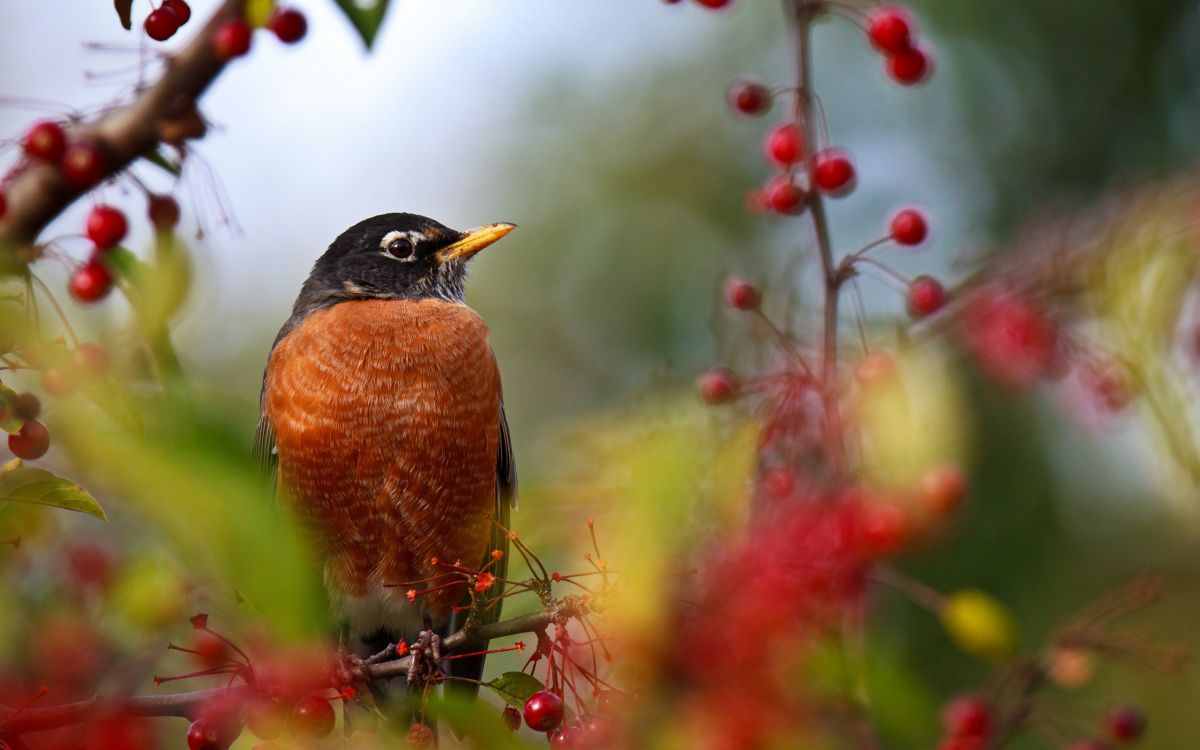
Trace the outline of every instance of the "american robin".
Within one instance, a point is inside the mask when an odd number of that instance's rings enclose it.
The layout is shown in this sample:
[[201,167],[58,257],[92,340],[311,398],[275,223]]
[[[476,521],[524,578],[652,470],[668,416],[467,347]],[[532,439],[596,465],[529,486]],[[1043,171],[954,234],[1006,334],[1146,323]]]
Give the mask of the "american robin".
[[[432,560],[481,565],[495,548],[507,552],[507,537],[491,519],[506,526],[516,491],[516,475],[497,366],[484,320],[464,302],[465,271],[470,258],[516,228],[510,224],[492,224],[461,233],[417,214],[391,213],[364,220],[344,231],[317,260],[273,346],[265,371],[255,452],[273,469],[282,495],[316,541],[332,609],[349,649],[366,656],[404,638],[411,641],[427,620],[446,632],[462,625],[452,607],[463,599],[466,586],[455,586],[409,601],[405,587],[384,586],[432,578],[444,573]],[[448,673],[479,680],[483,667],[482,656],[448,661]],[[484,623],[499,618],[499,606],[486,610]],[[504,559],[489,570],[503,577]]]

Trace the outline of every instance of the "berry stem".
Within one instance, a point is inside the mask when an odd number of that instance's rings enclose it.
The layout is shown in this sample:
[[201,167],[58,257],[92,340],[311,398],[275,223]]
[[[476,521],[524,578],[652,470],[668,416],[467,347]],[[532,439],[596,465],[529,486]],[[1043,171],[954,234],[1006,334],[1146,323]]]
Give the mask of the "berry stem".
[[[838,475],[845,472],[845,458],[837,383],[838,329],[838,301],[841,281],[834,263],[830,231],[826,214],[824,198],[818,190],[812,190],[809,199],[809,208],[815,233],[823,283],[823,323],[821,357],[821,386],[831,464]],[[807,143],[815,145],[818,134],[813,111],[813,86],[811,30],[813,19],[823,5],[817,0],[783,0],[785,12],[792,24],[798,93],[794,100],[793,116],[798,127],[802,127]],[[807,158],[806,165],[810,185],[815,184],[815,159]]]

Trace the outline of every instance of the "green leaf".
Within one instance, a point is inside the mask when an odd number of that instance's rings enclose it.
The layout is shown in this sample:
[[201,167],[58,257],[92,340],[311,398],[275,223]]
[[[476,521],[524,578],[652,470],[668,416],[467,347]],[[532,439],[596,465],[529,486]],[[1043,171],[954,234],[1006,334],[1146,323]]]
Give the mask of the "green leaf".
[[156,151],[142,157],[148,162],[158,167],[167,173],[176,177],[180,177],[182,173],[182,166],[176,162],[169,160],[161,151]]
[[93,496],[80,486],[48,471],[26,467],[18,458],[0,467],[0,502],[14,502],[49,506],[88,514],[107,521],[106,514]]
[[120,20],[121,25],[127,30],[131,30],[132,26],[131,12],[133,0],[114,0],[114,6]]
[[7,386],[0,384],[0,430],[9,433],[17,433],[23,426],[23,422],[15,418],[9,409],[9,406],[14,398],[18,395],[17,392]]
[[370,49],[381,25],[390,0],[334,0],[360,35],[366,47]]
[[522,708],[530,696],[545,689],[543,684],[533,676],[522,672],[505,672],[500,676],[484,684],[493,689],[504,701],[517,708]]

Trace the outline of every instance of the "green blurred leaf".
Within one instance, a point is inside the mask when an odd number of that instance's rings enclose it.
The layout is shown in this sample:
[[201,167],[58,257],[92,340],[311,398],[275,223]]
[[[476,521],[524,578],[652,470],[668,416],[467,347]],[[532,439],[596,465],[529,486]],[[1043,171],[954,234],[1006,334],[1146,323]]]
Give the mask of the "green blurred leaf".
[[156,151],[142,157],[147,161],[173,176],[178,177],[182,174],[182,167],[177,163],[170,160],[160,152]]
[[22,428],[23,422],[15,418],[9,410],[9,406],[13,399],[18,395],[17,392],[7,386],[0,384],[0,430],[9,433],[16,433]]
[[335,0],[338,5],[359,34],[368,50],[372,46],[387,10],[389,0]]
[[114,7],[118,15],[122,27],[127,30],[131,30],[132,26],[131,12],[132,8],[132,0],[114,0]]
[[42,505],[80,512],[107,521],[106,514],[94,497],[79,485],[45,470],[25,467],[20,459],[14,459],[0,468],[0,501]]
[[533,676],[522,672],[506,672],[485,684],[496,692],[507,703],[517,708],[522,708],[530,696],[545,689],[543,684]]

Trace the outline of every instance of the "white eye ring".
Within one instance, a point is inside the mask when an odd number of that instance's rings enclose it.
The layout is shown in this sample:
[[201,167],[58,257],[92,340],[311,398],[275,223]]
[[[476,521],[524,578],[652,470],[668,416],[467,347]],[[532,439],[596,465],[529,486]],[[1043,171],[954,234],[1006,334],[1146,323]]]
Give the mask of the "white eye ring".
[[[392,231],[385,234],[380,243],[380,248],[384,255],[401,262],[410,262],[416,259],[415,247],[425,237],[419,232],[411,231],[407,232],[397,231]],[[407,254],[397,254],[400,246],[407,250]]]

